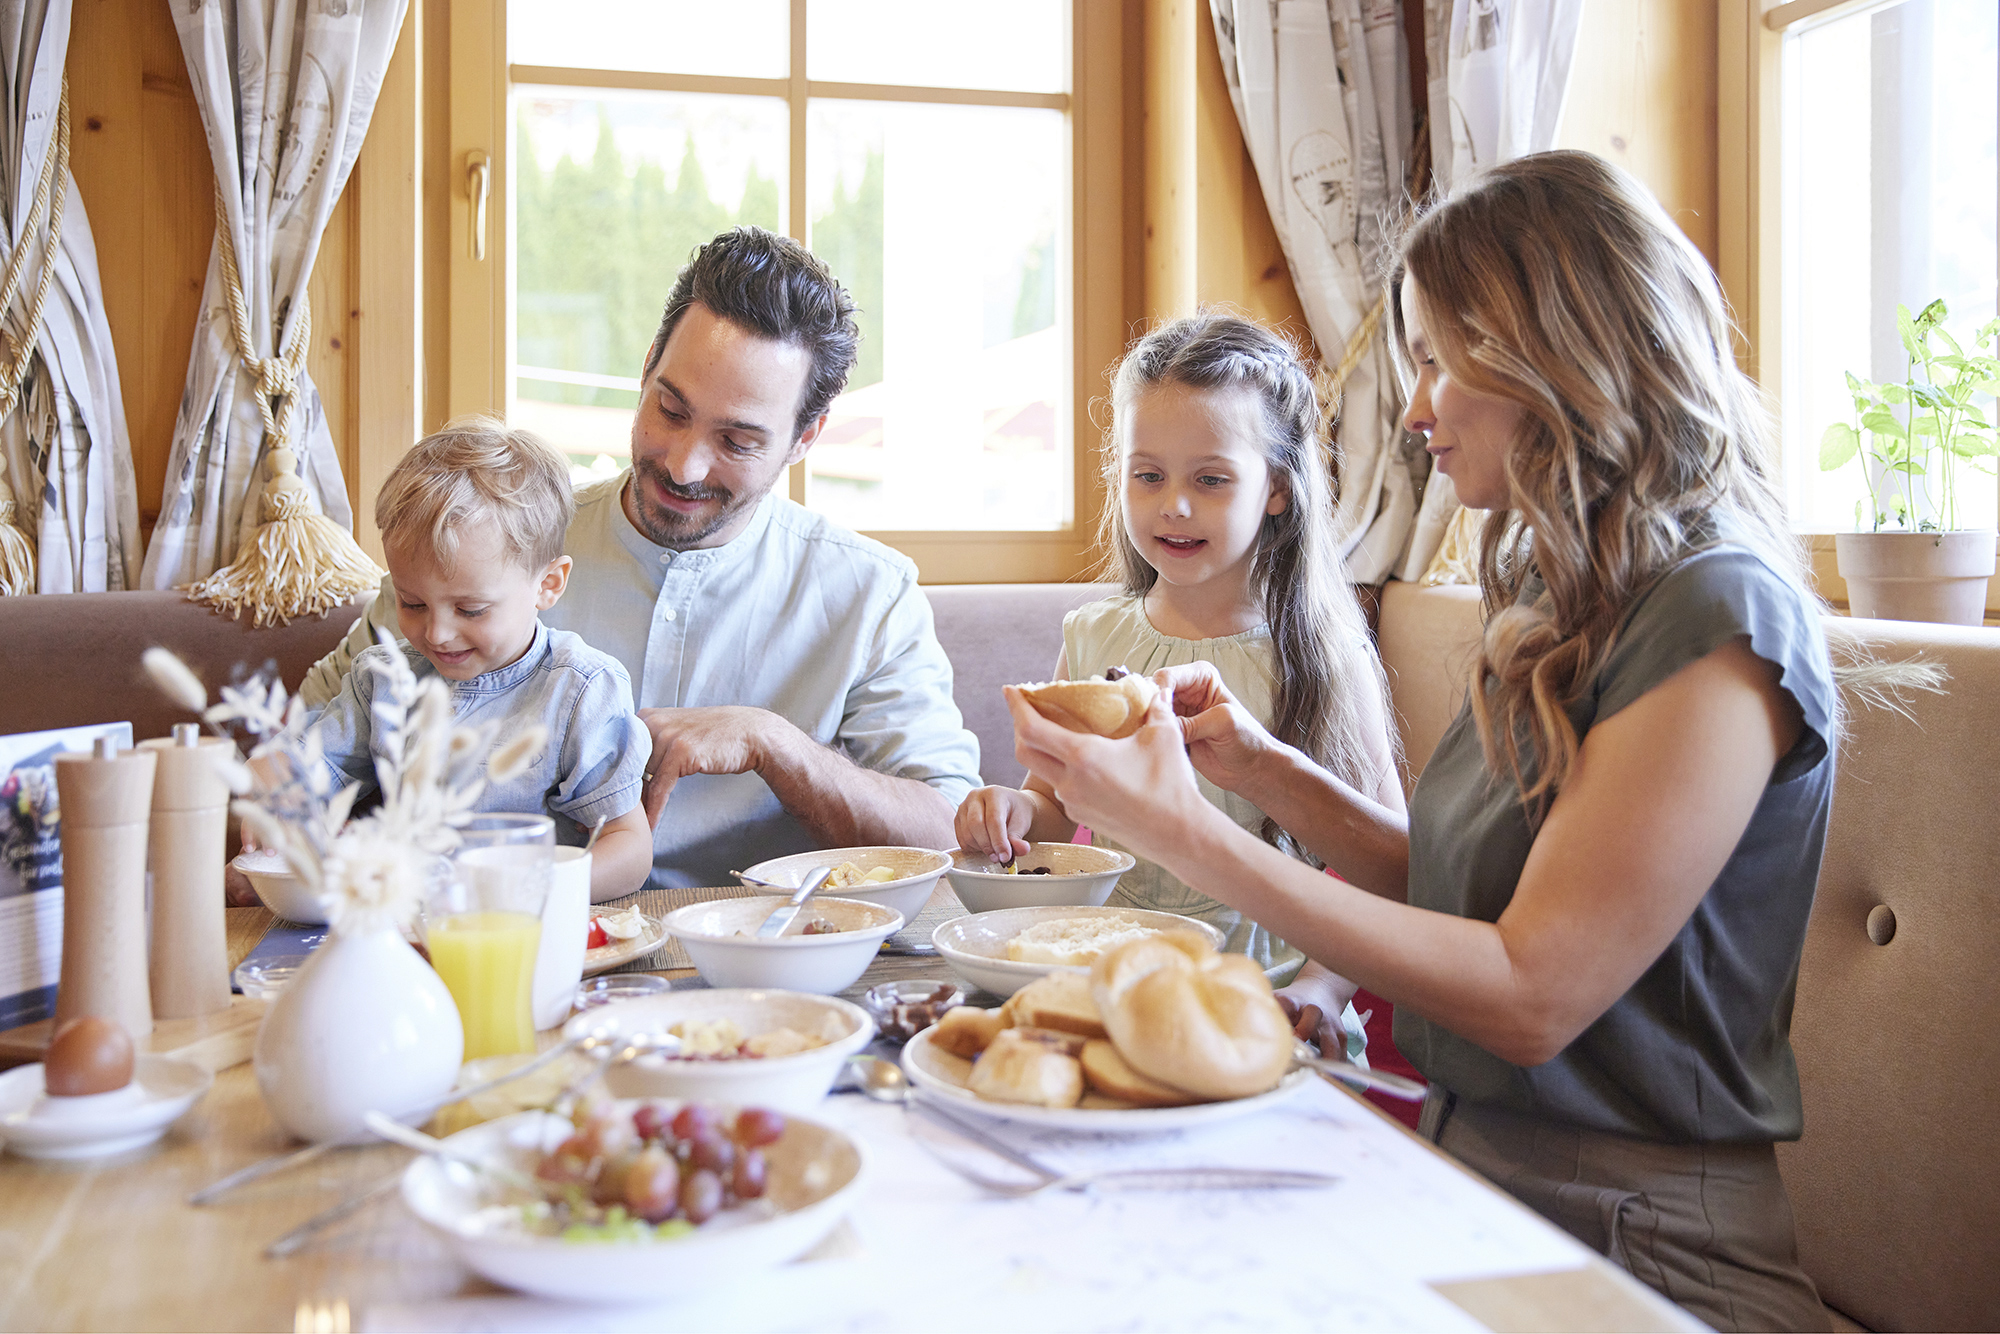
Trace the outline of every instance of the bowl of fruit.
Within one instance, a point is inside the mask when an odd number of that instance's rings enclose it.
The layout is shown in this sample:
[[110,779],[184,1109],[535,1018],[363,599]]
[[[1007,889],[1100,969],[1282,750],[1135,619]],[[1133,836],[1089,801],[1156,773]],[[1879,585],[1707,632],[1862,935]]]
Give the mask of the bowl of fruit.
[[851,1209],[865,1170],[860,1145],[836,1129],[766,1108],[664,1100],[599,1100],[565,1116],[534,1110],[475,1126],[445,1139],[451,1156],[426,1156],[410,1164],[401,1181],[402,1196],[414,1215],[446,1239],[464,1265],[491,1281],[545,1298],[620,1304],[660,1300],[735,1281],[795,1258],[819,1243]]

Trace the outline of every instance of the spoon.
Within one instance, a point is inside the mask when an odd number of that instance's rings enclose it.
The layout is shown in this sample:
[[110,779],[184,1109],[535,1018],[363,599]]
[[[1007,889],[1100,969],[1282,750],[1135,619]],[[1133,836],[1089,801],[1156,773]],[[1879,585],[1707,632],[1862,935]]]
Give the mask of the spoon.
[[600,815],[587,840],[583,850],[587,854],[593,849],[600,836],[608,818],[608,815]]
[[370,1110],[362,1114],[363,1121],[370,1131],[382,1139],[414,1149],[421,1153],[465,1165],[515,1189],[525,1190],[544,1198],[557,1198],[563,1192],[554,1185],[510,1168],[458,1150],[439,1139],[405,1125],[377,1111]]
[[1427,1090],[1425,1084],[1401,1076],[1367,1069],[1347,1062],[1319,1056],[1301,1041],[1294,1046],[1292,1069],[1312,1069],[1332,1079],[1359,1089],[1370,1089],[1401,1100],[1419,1102],[1424,1100]]

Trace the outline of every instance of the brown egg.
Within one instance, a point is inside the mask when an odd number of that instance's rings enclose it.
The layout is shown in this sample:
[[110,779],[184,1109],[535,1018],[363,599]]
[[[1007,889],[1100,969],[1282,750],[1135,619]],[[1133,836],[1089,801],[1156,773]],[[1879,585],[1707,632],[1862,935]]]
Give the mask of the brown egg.
[[54,1096],[81,1096],[105,1093],[121,1089],[131,1082],[135,1060],[134,1045],[121,1024],[97,1016],[82,1016],[65,1021],[55,1030],[44,1057],[44,1076],[47,1093]]

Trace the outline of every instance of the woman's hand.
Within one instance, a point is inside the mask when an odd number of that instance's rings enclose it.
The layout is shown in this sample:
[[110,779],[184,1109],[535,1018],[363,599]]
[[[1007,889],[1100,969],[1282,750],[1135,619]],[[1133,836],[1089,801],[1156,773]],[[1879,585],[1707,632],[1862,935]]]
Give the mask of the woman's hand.
[[996,862],[1008,862],[1031,851],[1027,836],[1037,812],[1027,793],[1014,788],[988,786],[975,789],[965,799],[955,814],[954,829],[961,850],[985,854]]
[[1153,676],[1156,684],[1169,699],[1179,719],[1189,759],[1196,771],[1223,790],[1240,793],[1252,780],[1260,761],[1281,744],[1234,698],[1211,663],[1201,661],[1162,669]]
[[1133,736],[1117,741],[1071,731],[1041,716],[1017,688],[1003,687],[1015,726],[1017,759],[1053,791],[1069,819],[1103,832],[1149,859],[1159,860],[1171,844],[1217,818],[1226,819],[1199,793],[1168,695],[1157,696],[1143,726]]

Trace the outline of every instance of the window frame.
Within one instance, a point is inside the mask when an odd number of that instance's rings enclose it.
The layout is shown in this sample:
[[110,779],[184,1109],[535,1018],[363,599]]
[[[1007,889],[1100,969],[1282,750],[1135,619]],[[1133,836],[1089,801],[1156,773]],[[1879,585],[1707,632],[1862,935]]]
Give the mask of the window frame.
[[[1740,364],[1760,385],[1773,416],[1784,411],[1781,388],[1783,337],[1782,51],[1785,38],[1815,26],[1898,4],[1898,0],[1718,0],[1718,276],[1738,322]],[[1843,610],[1847,607],[1847,586],[1838,573],[1832,531],[1800,531],[1821,594]],[[2000,617],[2000,573],[1987,584],[1987,621]]]
[[[1105,393],[1104,372],[1124,346],[1122,7],[1072,0],[1069,31],[1071,92],[1044,94],[827,82],[805,78],[806,0],[790,2],[790,74],[783,78],[672,75],[506,64],[507,0],[460,0],[449,11],[449,327],[446,416],[507,410],[514,358],[510,253],[509,92],[514,83],[783,97],[789,109],[787,233],[803,240],[808,224],[805,143],[808,101],[816,98],[1057,108],[1070,121],[1068,292],[1057,319],[1067,324],[1071,366],[1072,505],[1067,526],[1047,531],[868,531],[913,559],[924,583],[1067,581],[1085,575],[1093,564],[1095,531],[1103,502],[1091,405]],[[484,258],[473,256],[472,165],[480,154],[489,165]],[[804,499],[807,472],[803,463],[790,470],[789,496]]]

